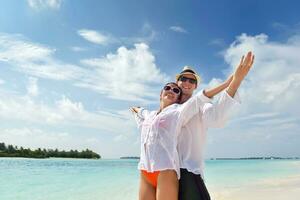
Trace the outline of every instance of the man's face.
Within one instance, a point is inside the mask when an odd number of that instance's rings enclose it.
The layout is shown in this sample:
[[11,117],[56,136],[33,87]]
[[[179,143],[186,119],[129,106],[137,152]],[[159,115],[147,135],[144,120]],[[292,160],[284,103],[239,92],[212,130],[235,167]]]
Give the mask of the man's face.
[[[182,89],[183,94],[188,95],[192,95],[193,91],[195,90],[197,85],[189,82],[188,80],[184,81],[183,81],[179,79],[177,82],[178,86]],[[182,75],[182,77],[190,78],[192,79],[196,79],[194,75],[190,74],[184,74],[186,75]]]

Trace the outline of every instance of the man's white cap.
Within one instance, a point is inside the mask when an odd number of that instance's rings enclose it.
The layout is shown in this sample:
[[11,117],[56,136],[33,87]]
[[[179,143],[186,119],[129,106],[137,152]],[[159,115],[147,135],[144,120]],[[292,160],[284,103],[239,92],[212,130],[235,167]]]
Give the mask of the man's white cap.
[[184,66],[182,70],[179,74],[176,75],[176,81],[178,81],[178,80],[181,76],[186,74],[190,74],[194,76],[195,76],[196,80],[197,80],[197,84],[199,84],[201,80],[201,78],[192,68],[188,66]]

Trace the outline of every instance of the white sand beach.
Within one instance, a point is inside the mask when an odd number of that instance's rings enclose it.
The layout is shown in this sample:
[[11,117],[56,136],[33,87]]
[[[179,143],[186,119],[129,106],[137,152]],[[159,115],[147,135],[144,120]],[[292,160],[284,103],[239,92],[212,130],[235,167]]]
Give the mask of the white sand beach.
[[268,199],[277,200],[299,200],[300,196],[300,175],[297,176],[282,178],[267,179],[259,182],[246,184],[239,187],[228,187],[218,188],[210,187],[210,193],[213,200],[264,200]]

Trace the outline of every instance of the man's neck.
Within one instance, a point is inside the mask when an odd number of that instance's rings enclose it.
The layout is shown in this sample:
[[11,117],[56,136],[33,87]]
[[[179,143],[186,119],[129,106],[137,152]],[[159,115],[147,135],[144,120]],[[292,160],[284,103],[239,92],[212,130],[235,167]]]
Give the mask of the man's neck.
[[192,95],[193,94],[182,94],[181,99],[181,103],[183,103],[187,101]]

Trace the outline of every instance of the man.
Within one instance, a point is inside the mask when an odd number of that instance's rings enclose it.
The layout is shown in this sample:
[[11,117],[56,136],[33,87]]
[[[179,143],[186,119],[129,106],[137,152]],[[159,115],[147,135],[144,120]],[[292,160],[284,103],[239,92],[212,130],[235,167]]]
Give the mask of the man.
[[[178,149],[180,160],[180,168],[181,178],[179,181],[179,200],[210,200],[210,196],[204,183],[203,178],[204,157],[203,153],[206,140],[206,133],[208,128],[215,127],[224,127],[232,108],[238,103],[238,98],[236,94],[237,90],[252,66],[254,61],[254,55],[249,51],[246,58],[242,57],[241,61],[235,72],[223,83],[212,89],[203,91],[204,95],[211,98],[225,89],[217,104],[207,103],[198,114],[191,119],[181,130],[178,140]],[[200,78],[194,70],[188,67],[184,67],[182,71],[176,77],[177,84],[181,87],[183,93],[181,103],[185,102],[190,98],[200,82]]]

